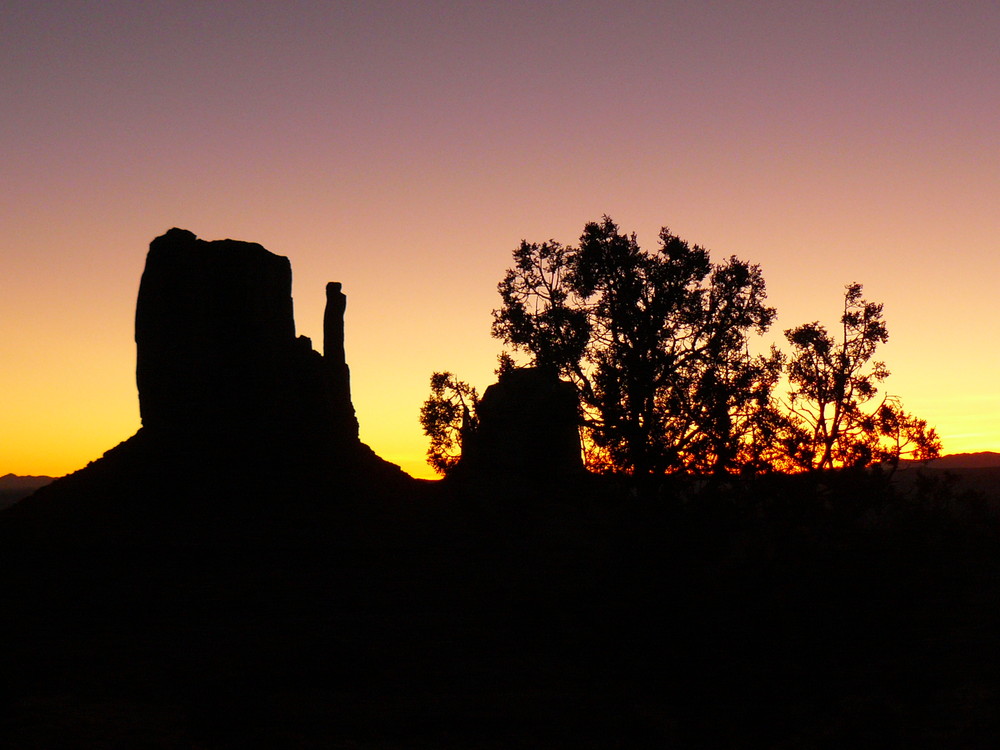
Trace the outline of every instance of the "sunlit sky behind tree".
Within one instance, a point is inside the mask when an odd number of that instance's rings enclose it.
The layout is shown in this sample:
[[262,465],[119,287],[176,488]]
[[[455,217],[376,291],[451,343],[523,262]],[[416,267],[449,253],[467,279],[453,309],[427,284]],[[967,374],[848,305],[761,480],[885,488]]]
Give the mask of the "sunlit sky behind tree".
[[229,237],[257,242],[292,260],[297,327],[319,347],[325,282],[341,280],[348,295],[347,350],[363,440],[412,473],[428,476],[418,415],[432,370],[450,370],[482,388],[492,382],[499,344],[488,335],[497,285],[520,239],[576,241],[585,223],[607,213],[651,250],[661,225],[723,257],[733,254],[761,265],[779,318],[767,340],[782,341],[781,330],[815,319],[834,324],[847,282],[863,282],[867,298],[884,303],[891,340],[882,353],[892,372],[887,389],[940,430],[946,452],[1000,449],[1000,349],[992,333],[1000,314],[1000,135],[1000,4],[994,1],[762,2],[160,2],[5,2],[0,9],[0,131],[4,184],[0,267],[0,472],[61,474],[79,468],[134,432],[139,423],[134,380],[133,306],[149,240],[176,225],[209,239]]

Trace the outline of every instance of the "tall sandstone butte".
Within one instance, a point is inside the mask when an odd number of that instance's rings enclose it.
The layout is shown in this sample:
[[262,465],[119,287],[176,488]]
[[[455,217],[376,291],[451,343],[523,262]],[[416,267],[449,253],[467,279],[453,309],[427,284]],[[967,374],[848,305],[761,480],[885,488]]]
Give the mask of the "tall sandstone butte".
[[291,292],[291,268],[288,259],[270,252],[258,244],[231,240],[203,241],[188,231],[175,228],[152,241],[139,289],[136,312],[137,382],[143,427],[157,433],[251,438],[265,434],[277,439],[335,439],[340,443],[358,442],[358,427],[350,395],[349,374],[343,349],[345,298],[336,282],[327,286],[328,305],[324,321],[324,357],[315,352],[308,337],[296,337]]
[[136,370],[142,429],[81,470],[57,480],[3,512],[0,541],[18,539],[29,545],[102,547],[118,544],[215,545],[219,539],[261,539],[283,531],[324,541],[347,525],[353,508],[381,505],[385,497],[408,494],[415,481],[361,442],[352,401],[343,340],[346,300],[337,283],[329,284],[324,339],[325,356],[313,350],[310,339],[295,334],[290,262],[257,244],[232,240],[206,241],[175,227],[151,242],[140,285],[135,316]]

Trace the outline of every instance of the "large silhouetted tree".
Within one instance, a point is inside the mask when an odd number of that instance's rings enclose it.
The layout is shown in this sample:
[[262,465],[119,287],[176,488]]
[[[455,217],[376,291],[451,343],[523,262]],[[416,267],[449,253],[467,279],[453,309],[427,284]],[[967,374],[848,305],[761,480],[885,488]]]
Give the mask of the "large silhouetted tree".
[[880,394],[879,387],[890,374],[884,363],[873,359],[879,345],[888,342],[888,332],[883,316],[883,305],[864,300],[862,285],[856,283],[846,286],[839,335],[835,336],[817,321],[784,331],[792,349],[787,372],[790,388],[786,406],[786,423],[780,443],[788,463],[795,468],[813,470],[868,466],[880,463],[896,464],[903,456],[925,461],[937,457],[941,447],[935,430],[903,410],[898,398]]
[[578,246],[565,246],[552,240],[540,244],[524,242],[514,251],[514,264],[498,286],[503,305],[494,312],[493,335],[527,356],[534,365],[553,366],[577,385],[584,408],[591,464],[639,474],[652,474],[688,469],[701,472],[729,470],[737,466],[762,405],[766,405],[780,370],[780,354],[752,355],[747,347],[751,331],[764,332],[774,319],[775,310],[765,305],[765,283],[759,267],[733,257],[713,265],[708,252],[662,228],[656,252],[641,250],[634,234],[624,234],[607,216],[586,225]]

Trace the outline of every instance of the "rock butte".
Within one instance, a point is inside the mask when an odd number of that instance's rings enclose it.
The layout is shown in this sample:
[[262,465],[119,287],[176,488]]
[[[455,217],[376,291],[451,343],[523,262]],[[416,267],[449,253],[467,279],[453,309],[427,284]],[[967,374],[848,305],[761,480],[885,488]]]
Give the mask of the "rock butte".
[[137,382],[142,423],[147,430],[175,433],[272,434],[336,440],[342,446],[358,441],[358,427],[350,394],[349,373],[344,352],[344,314],[347,304],[339,283],[328,284],[324,328],[324,355],[316,353],[309,338],[295,335],[289,260],[252,243],[224,240],[209,242],[197,238],[191,232],[175,228],[152,241],[141,281],[136,310]]

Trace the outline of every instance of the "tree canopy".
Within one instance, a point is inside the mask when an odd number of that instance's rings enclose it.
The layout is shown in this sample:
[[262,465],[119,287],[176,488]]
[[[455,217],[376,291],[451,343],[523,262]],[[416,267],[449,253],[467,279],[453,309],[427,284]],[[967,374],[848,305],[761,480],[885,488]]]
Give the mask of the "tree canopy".
[[[878,347],[889,339],[882,305],[864,299],[861,284],[848,284],[837,336],[815,321],[784,331],[790,354],[762,341],[777,315],[768,304],[762,268],[733,256],[714,263],[708,251],[662,228],[655,251],[641,249],[635,234],[626,234],[608,217],[586,224],[577,245],[522,241],[513,254],[513,264],[498,285],[501,303],[493,313],[492,335],[511,349],[500,354],[500,371],[516,366],[511,354],[527,365],[553,369],[576,386],[580,401],[585,460],[589,469],[645,476],[681,472],[709,475],[779,471],[816,471],[887,464],[894,466],[904,457],[924,461],[939,455],[940,439],[928,424],[903,410],[899,398],[879,391],[889,372],[875,357]],[[462,437],[475,429],[477,396],[474,388],[446,372],[432,375],[431,395],[421,410],[421,421],[431,441],[428,461],[442,474],[455,465],[461,452]],[[776,395],[780,384],[788,388],[784,398]]]
[[607,216],[586,225],[578,246],[565,246],[552,240],[539,244],[522,242],[514,254],[515,263],[498,286],[503,306],[494,311],[493,334],[538,366],[553,366],[577,385],[584,408],[585,424],[591,446],[590,463],[640,474],[654,474],[677,470],[724,471],[733,467],[751,427],[754,402],[765,401],[777,377],[780,355],[754,356],[747,346],[751,333],[766,331],[776,312],[765,304],[766,294],[761,268],[733,257],[714,265],[707,251],[662,228],[656,252],[641,249],[634,234],[626,234]]

